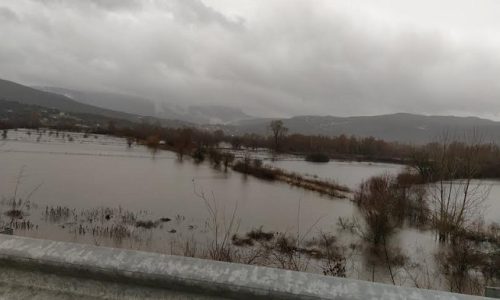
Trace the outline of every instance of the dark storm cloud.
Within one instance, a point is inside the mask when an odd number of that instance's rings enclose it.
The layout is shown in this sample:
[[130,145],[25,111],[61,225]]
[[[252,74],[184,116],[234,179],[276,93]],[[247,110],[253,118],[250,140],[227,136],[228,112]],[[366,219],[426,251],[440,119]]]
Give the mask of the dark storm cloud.
[[[19,0],[0,7],[0,38],[12,42],[0,47],[0,76],[30,84],[53,85],[73,88],[117,91],[137,94],[163,101],[182,104],[215,103],[237,106],[255,114],[275,115],[310,114],[352,115],[396,112],[473,114],[493,116],[500,111],[500,88],[497,83],[500,77],[499,42],[475,32],[459,35],[466,24],[454,23],[452,30],[443,29],[429,20],[422,20],[423,26],[408,16],[404,22],[387,22],[395,18],[370,8],[362,12],[354,3],[350,6],[341,1],[239,1],[249,5],[241,10],[235,2],[190,0],[103,1]],[[483,24],[480,32],[488,33],[488,24]]]

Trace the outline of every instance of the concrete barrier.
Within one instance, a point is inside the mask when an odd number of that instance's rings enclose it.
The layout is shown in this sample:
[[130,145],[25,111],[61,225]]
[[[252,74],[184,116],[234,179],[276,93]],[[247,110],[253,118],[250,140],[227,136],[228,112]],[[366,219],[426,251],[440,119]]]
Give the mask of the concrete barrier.
[[[39,274],[27,277],[33,281],[16,280],[15,285],[29,286],[38,279],[32,279],[38,276],[44,277],[38,285],[43,285],[46,276],[58,276],[58,282],[76,282],[83,285],[90,284],[86,290],[95,293],[97,288],[101,288],[100,294],[106,293],[106,285],[118,285],[129,288],[140,295],[142,289],[147,292],[162,290],[174,292],[179,294],[200,295],[237,299],[348,299],[356,300],[367,299],[412,299],[416,300],[431,299],[487,299],[482,298],[436,291],[400,287],[348,279],[330,277],[313,274],[262,267],[221,262],[153,253],[36,239],[5,235],[0,235],[0,266],[14,272]],[[8,283],[10,276],[2,276],[0,280]],[[198,299],[193,296],[188,299]]]

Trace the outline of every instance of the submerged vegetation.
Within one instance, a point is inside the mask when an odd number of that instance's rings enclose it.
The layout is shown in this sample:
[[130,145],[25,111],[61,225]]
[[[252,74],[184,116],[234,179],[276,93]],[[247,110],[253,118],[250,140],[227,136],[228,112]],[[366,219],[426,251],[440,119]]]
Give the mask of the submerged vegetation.
[[326,154],[322,153],[310,153],[312,154],[308,154],[305,156],[305,160],[310,162],[325,163],[329,162],[330,161],[330,157]]
[[[356,233],[366,241],[370,255],[374,275],[376,265],[381,263],[387,268],[392,282],[397,285],[395,267],[403,268],[417,287],[436,288],[430,281],[423,282],[420,273],[425,272],[443,280],[449,291],[472,294],[482,294],[485,286],[496,280],[500,280],[499,273],[492,270],[492,266],[499,266],[499,256],[500,250],[498,225],[485,226],[482,221],[481,201],[484,201],[485,190],[480,183],[471,184],[472,174],[461,180],[429,182],[418,173],[410,171],[396,176],[387,175],[374,177],[363,183],[353,197],[363,217],[363,222],[339,220],[344,229]],[[396,248],[390,247],[393,234],[406,226],[433,231],[439,244],[438,250],[434,254],[435,270],[430,270],[429,263],[413,262]],[[441,160],[440,164],[436,162],[434,171],[439,169],[444,179],[453,176],[445,173],[454,171],[456,166],[452,168],[449,161]],[[463,155],[452,164],[470,164]],[[414,268],[422,268],[416,272]]]
[[266,180],[274,180],[284,182],[294,186],[318,192],[318,193],[328,195],[337,198],[346,198],[345,192],[346,193],[350,192],[349,188],[336,183],[317,179],[313,179],[294,173],[288,172],[284,170],[263,165],[261,160],[255,160],[251,161],[245,158],[241,161],[239,161],[233,166],[233,170],[245,174],[251,175],[258,178]]
[[[2,140],[7,139],[8,129],[19,128],[26,128],[37,130],[43,128],[53,131],[70,131],[83,132],[87,135],[96,134],[105,134],[125,138],[130,148],[135,143],[145,145],[154,150],[164,149],[176,152],[181,160],[185,156],[191,156],[198,160],[203,160],[211,149],[217,149],[221,143],[228,145],[234,150],[241,150],[252,151],[258,149],[267,149],[276,153],[283,153],[299,155],[312,162],[325,162],[331,159],[374,161],[400,163],[416,167],[424,178],[428,176],[427,172],[431,171],[433,160],[432,154],[436,152],[441,145],[440,140],[423,145],[412,145],[386,141],[372,137],[361,137],[342,135],[337,136],[309,135],[290,133],[281,120],[275,120],[269,123],[269,135],[245,134],[237,136],[228,134],[222,130],[203,129],[199,127],[179,127],[163,124],[157,120],[145,118],[139,124],[128,121],[83,114],[64,114],[64,118],[42,118],[37,114],[25,112],[15,118],[1,121]],[[475,167],[474,178],[500,178],[500,146],[479,138],[474,144],[474,150],[477,155],[477,163]],[[447,134],[448,154],[471,150],[469,142],[463,136]],[[459,178],[462,171],[458,170],[453,174],[454,178]],[[226,161],[225,166],[229,166],[230,160],[221,160]],[[36,111],[39,107],[33,106],[32,109]],[[59,115],[58,111],[54,110],[53,114]],[[5,102],[15,106],[14,102]]]
[[[2,224],[12,230],[26,232],[38,231],[40,227],[50,224],[80,240],[100,245],[110,245],[151,250],[151,244],[162,235],[169,236],[169,249],[153,250],[170,253],[218,260],[276,267],[301,271],[311,271],[333,276],[348,276],[354,272],[370,272],[371,280],[405,284],[409,281],[416,287],[445,288],[455,292],[481,294],[485,286],[500,279],[500,227],[495,224],[485,224],[482,220],[483,202],[489,191],[488,187],[474,180],[495,173],[497,147],[483,143],[479,138],[459,142],[454,138],[444,138],[433,144],[409,148],[398,146],[405,150],[407,169],[401,174],[376,176],[365,181],[352,193],[348,188],[337,183],[301,175],[265,165],[262,160],[252,158],[250,148],[259,146],[243,138],[235,145],[235,137],[227,137],[221,132],[206,132],[188,128],[170,129],[143,124],[141,130],[111,127],[107,129],[111,133],[126,138],[128,148],[140,143],[155,151],[163,149],[175,151],[180,161],[189,156],[196,164],[205,161],[222,173],[231,170],[265,180],[281,182],[337,198],[350,198],[357,207],[358,219],[345,217],[338,220],[339,232],[298,233],[265,231],[262,226],[242,234],[237,215],[237,206],[226,215],[225,208],[218,205],[214,199],[195,189],[195,195],[203,201],[209,216],[204,223],[186,223],[184,216],[155,217],[147,211],[134,212],[119,208],[76,209],[62,206],[46,206],[42,211],[42,224],[37,224],[30,211],[37,206],[30,200],[40,186],[26,193],[19,193],[23,171],[19,174],[13,195],[3,199]],[[422,260],[405,252],[398,246],[397,233],[407,227],[435,235],[436,250]],[[280,129],[272,148],[274,152],[290,150],[286,130]],[[310,161],[320,161],[335,155],[321,148],[311,153],[305,158]],[[75,142],[74,134],[53,131],[49,134],[59,135],[69,142]],[[246,147],[243,151],[219,147],[220,142],[231,141],[233,147]],[[354,238],[347,242],[340,237],[345,233]],[[42,135],[37,131],[29,131],[33,138]],[[88,131],[84,138],[91,139],[95,132]],[[202,243],[201,234],[207,241]]]

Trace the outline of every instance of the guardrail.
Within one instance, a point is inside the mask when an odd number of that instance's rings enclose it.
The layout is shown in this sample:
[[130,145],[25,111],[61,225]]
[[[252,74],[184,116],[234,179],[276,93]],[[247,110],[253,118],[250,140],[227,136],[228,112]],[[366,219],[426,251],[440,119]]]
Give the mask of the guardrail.
[[[271,268],[237,264],[144,252],[28,238],[0,234],[0,267],[8,268],[25,272],[40,272],[40,274],[56,274],[69,281],[83,282],[89,280],[100,282],[116,283],[137,288],[169,290],[184,293],[239,299],[350,299],[354,300],[369,299],[411,299],[415,300],[442,299],[488,299],[478,297],[374,283]],[[28,286],[33,283],[17,280],[16,285],[24,284]],[[3,275],[0,280],[10,280]]]
[[496,298],[500,298],[500,287],[486,287],[485,290],[485,296],[487,297]]

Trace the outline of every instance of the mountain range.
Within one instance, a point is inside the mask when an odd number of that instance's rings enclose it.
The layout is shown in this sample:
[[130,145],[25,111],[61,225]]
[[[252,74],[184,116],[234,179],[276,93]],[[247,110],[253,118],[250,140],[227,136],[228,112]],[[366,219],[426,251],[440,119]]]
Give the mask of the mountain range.
[[174,127],[191,126],[191,123],[179,120],[171,119],[160,119],[145,115],[133,114],[121,111],[103,108],[77,101],[64,95],[45,91],[23,85],[10,81],[0,79],[0,100],[14,101],[23,104],[56,109],[63,112],[103,116],[112,119],[121,119],[137,123],[145,121],[151,122],[158,122],[164,126]]
[[84,91],[74,90],[56,87],[34,87],[47,92],[63,95],[73,100],[89,105],[111,110],[124,112],[137,115],[150,116],[162,119],[175,119],[197,124],[226,124],[237,121],[254,118],[244,113],[240,109],[226,106],[216,105],[197,105],[185,107],[181,106],[153,100],[138,96],[117,93]]
[[[472,135],[474,130],[486,142],[495,142],[500,143],[500,122],[474,117],[440,116],[429,116],[405,113],[371,116],[341,117],[327,116],[298,116],[282,120],[284,124],[288,129],[290,133],[299,133],[309,135],[337,136],[343,134],[361,137],[374,137],[388,141],[419,144],[435,141],[445,134],[455,137],[460,138],[464,135]],[[235,123],[232,129],[234,134],[254,133],[261,134],[269,133],[268,126],[272,119],[252,119]]]
[[[57,109],[61,111],[92,114],[118,119],[122,119],[135,122],[140,122],[146,117],[153,118],[165,126],[196,126],[209,129],[222,129],[230,134],[243,134],[248,133],[269,134],[268,126],[272,118],[256,118],[246,114],[238,108],[214,105],[200,105],[181,108],[179,106],[160,103],[140,97],[123,94],[90,92],[85,92],[53,87],[41,87],[33,88],[10,81],[0,79],[0,99],[19,102],[19,103]],[[485,141],[492,141],[500,144],[500,122],[474,117],[440,116],[430,116],[402,113],[385,115],[345,117],[325,116],[297,116],[283,119],[284,125],[289,129],[289,133],[295,133],[332,136],[344,134],[365,137],[371,136],[389,141],[420,144],[433,141],[445,132],[458,135],[474,130],[482,135]]]

